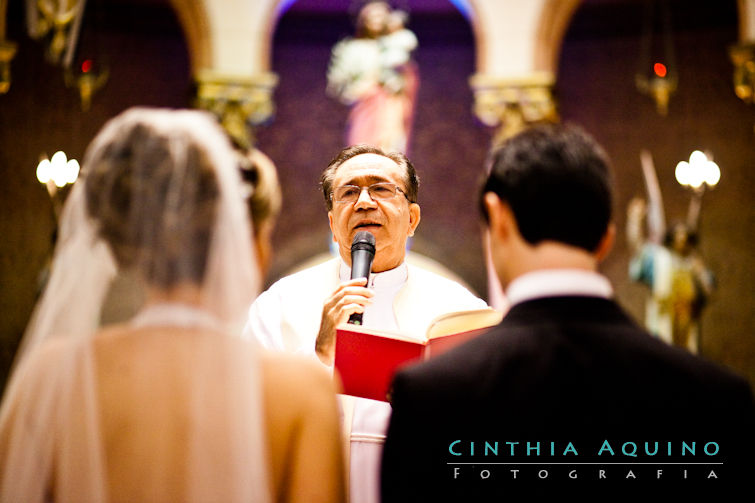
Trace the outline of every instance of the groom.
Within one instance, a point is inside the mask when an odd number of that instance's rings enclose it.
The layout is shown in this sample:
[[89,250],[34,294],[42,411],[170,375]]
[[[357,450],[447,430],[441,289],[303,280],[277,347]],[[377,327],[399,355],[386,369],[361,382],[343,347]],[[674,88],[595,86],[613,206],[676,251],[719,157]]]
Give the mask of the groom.
[[524,131],[506,142],[494,155],[491,171],[480,194],[480,205],[488,227],[494,265],[512,307],[498,327],[453,351],[399,373],[394,380],[392,417],[383,453],[382,501],[557,501],[573,493],[579,501],[598,499],[605,501],[631,494],[654,500],[660,494],[673,496],[709,494],[724,502],[752,465],[755,406],[749,385],[744,379],[653,337],[634,323],[615,302],[609,281],[597,271],[613,240],[611,176],[607,157],[594,140],[575,127],[543,126]]

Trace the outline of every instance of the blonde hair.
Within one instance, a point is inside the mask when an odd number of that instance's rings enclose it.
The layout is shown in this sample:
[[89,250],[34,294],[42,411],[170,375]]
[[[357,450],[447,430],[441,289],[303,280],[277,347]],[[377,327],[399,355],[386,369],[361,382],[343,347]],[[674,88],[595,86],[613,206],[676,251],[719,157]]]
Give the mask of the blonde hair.
[[248,207],[256,235],[267,223],[275,220],[280,212],[282,201],[282,197],[276,167],[270,158],[259,150],[253,149],[242,155],[241,168],[241,175],[248,192]]

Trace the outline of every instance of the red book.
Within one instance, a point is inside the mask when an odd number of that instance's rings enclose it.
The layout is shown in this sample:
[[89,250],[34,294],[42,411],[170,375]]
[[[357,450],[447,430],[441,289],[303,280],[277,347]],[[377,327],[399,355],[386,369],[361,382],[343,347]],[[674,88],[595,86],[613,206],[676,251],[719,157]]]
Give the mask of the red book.
[[351,324],[342,324],[337,329],[335,360],[335,368],[341,379],[344,394],[384,401],[389,401],[390,386],[394,375],[400,367],[439,355],[468,340],[484,332],[501,321],[503,314],[490,308],[446,314],[434,320],[423,337],[418,338],[402,334],[371,329]]

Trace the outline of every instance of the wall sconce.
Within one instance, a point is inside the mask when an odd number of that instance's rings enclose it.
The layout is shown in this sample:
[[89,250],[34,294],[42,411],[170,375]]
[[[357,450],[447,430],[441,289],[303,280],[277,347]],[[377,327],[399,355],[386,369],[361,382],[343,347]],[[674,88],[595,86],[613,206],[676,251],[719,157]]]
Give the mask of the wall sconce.
[[733,81],[735,93],[738,97],[746,103],[751,104],[755,101],[755,42],[750,42],[731,46],[729,49],[729,55],[734,66]]
[[[80,72],[75,70],[74,59],[81,33],[84,13],[86,6],[86,0],[26,0],[27,8],[26,14],[28,30],[32,38],[48,41],[47,56],[52,63],[62,66],[67,87],[76,88],[80,96],[82,111],[87,111],[90,107],[93,94],[106,83],[108,76],[107,68],[100,68],[96,73],[92,59],[86,59],[82,62]],[[96,2],[89,7],[97,9],[100,2]],[[93,14],[90,9],[89,15]]]
[[11,82],[11,69],[10,65],[11,61],[15,55],[18,46],[15,43],[5,39],[6,35],[6,23],[8,0],[0,0],[0,95],[7,93],[9,91]]
[[0,39],[0,94],[4,94],[9,91],[11,83],[11,61],[15,55],[17,47],[15,43],[5,40]]
[[690,229],[697,229],[700,216],[702,200],[702,196],[707,187],[712,189],[718,184],[721,175],[719,166],[702,151],[694,150],[690,156],[689,161],[682,161],[677,164],[675,171],[675,175],[676,179],[679,184],[692,190],[692,196],[688,210],[687,219],[687,224]]
[[39,182],[44,184],[53,203],[53,208],[57,217],[60,213],[64,197],[60,192],[68,185],[73,184],[77,179],[79,174],[80,168],[78,161],[74,159],[67,159],[65,152],[57,151],[50,160],[43,155],[36,169],[36,175]]
[[649,95],[655,102],[657,112],[662,116],[666,116],[668,112],[668,105],[672,94],[676,91],[678,80],[674,71],[669,72],[665,64],[658,62],[653,65],[653,74],[649,76],[645,74],[638,73],[635,79],[637,88],[641,93]]
[[675,176],[678,183],[683,186],[688,187],[696,191],[704,191],[706,187],[712,188],[716,186],[720,179],[720,169],[717,164],[710,159],[702,151],[696,150],[690,156],[689,161],[682,161],[677,164],[675,171]]
[[109,72],[107,68],[101,69],[98,74],[93,69],[95,66],[92,60],[88,59],[81,63],[81,73],[75,73],[70,69],[66,69],[64,76],[65,82],[68,87],[74,87],[78,89],[81,102],[81,109],[85,112],[89,110],[91,106],[92,98],[95,92],[105,85],[109,76]]
[[729,54],[734,67],[733,78],[733,83],[735,94],[743,101],[747,104],[752,105],[755,101],[755,41],[750,41],[729,47]]
[[671,18],[671,9],[668,0],[647,0],[645,4],[643,30],[638,68],[635,77],[635,83],[638,91],[651,97],[655,102],[657,112],[662,116],[666,116],[671,95],[677,90],[678,78],[676,67]]
[[70,66],[77,42],[81,25],[86,0],[26,0],[27,6],[27,19],[28,29],[33,39],[49,39],[47,54],[50,61],[56,64],[60,63],[65,67]]

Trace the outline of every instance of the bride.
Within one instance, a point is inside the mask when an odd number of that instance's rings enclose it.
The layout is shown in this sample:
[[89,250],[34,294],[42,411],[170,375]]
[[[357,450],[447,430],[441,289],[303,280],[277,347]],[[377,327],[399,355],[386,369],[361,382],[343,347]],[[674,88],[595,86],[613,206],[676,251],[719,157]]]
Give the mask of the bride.
[[[0,501],[221,501],[228,502],[309,501],[344,501],[343,467],[335,399],[329,378],[316,364],[281,355],[269,356],[239,337],[249,303],[258,292],[260,275],[253,239],[267,239],[268,232],[254,232],[247,214],[236,156],[216,122],[203,112],[132,109],[109,121],[87,149],[82,178],[76,183],[64,210],[50,280],[26,331],[0,411]],[[145,303],[127,323],[99,328],[98,321],[110,281],[119,273],[132,272],[143,280]]]

